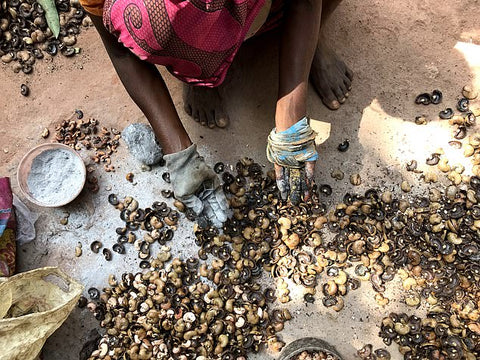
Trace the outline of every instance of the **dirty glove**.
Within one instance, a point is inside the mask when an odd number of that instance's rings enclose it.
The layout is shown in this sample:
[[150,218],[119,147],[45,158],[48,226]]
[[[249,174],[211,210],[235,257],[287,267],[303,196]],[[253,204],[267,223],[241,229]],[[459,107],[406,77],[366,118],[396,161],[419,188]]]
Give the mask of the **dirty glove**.
[[318,158],[318,154],[315,147],[315,142],[316,132],[312,129],[308,123],[308,118],[305,117],[284,131],[277,133],[275,127],[269,135],[267,146],[267,157],[270,162],[274,163],[276,176],[277,186],[283,200],[290,199],[293,204],[298,204],[302,199],[306,201],[310,198],[312,189],[314,182],[314,175],[315,163]]
[[163,155],[170,173],[170,177],[174,192],[176,198],[181,201],[198,215],[203,215],[217,227],[221,227],[227,218],[228,204],[219,180],[217,176],[211,168],[205,163],[204,158],[198,154],[196,145],[194,144],[184,150],[173,154]]

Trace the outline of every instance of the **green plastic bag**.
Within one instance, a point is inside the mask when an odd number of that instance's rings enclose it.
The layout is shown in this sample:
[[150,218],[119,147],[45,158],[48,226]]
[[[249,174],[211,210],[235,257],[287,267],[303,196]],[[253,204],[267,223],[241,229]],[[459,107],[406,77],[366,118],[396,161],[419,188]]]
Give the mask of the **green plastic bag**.
[[47,338],[62,325],[75,306],[83,290],[82,285],[55,267],[46,267],[22,273],[8,278],[0,278],[0,360],[34,360],[39,354]]
[[38,3],[41,5],[45,12],[45,16],[48,26],[52,32],[57,39],[60,31],[60,24],[58,12],[56,8],[55,1],[53,0],[38,0]]

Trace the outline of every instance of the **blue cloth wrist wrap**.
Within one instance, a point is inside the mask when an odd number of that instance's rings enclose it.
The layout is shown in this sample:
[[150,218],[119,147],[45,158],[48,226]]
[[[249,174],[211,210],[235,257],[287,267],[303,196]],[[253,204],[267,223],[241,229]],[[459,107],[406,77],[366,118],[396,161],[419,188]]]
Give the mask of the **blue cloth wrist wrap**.
[[286,130],[279,133],[276,132],[276,128],[272,129],[271,133],[269,134],[267,146],[267,157],[270,162],[287,167],[299,168],[303,167],[305,162],[310,161],[316,161],[318,158],[318,154],[316,150],[314,141],[317,134],[309,125],[307,117],[305,117]]

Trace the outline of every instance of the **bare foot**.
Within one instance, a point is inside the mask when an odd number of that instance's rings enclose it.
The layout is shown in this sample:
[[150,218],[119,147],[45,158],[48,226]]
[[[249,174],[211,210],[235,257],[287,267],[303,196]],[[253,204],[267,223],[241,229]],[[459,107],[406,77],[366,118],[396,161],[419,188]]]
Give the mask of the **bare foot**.
[[342,103],[344,103],[349,94],[353,77],[353,73],[335,53],[334,51],[324,44],[324,41],[320,41],[315,53],[310,73],[310,79],[315,89],[323,102],[329,109],[334,110],[338,109]]
[[185,84],[183,91],[184,108],[186,113],[194,118],[195,121],[200,122],[201,125],[211,128],[217,127],[222,128],[226,127],[229,123],[229,119],[226,113],[224,112],[222,98],[219,92],[218,88],[212,88],[193,86]]

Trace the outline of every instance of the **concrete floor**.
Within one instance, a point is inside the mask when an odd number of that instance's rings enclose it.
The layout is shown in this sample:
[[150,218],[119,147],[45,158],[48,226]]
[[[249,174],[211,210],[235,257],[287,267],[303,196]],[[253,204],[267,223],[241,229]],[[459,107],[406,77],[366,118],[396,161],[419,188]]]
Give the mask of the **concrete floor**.
[[[309,98],[310,117],[332,123],[331,137],[319,149],[321,156],[317,169],[317,182],[331,184],[334,192],[325,202],[332,204],[339,202],[345,192],[362,192],[370,187],[379,186],[399,192],[399,184],[403,178],[414,184],[413,193],[422,193],[427,189],[402,166],[410,159],[417,159],[420,165],[435,148],[444,147],[451,163],[463,160],[459,153],[447,148],[450,134],[447,124],[435,120],[424,126],[414,125],[414,117],[423,111],[434,120],[437,111],[448,105],[453,107],[463,85],[470,83],[480,88],[480,29],[471,16],[480,12],[478,1],[406,1],[385,3],[377,0],[366,0],[362,2],[345,1],[327,26],[326,34],[355,72],[354,88],[348,100],[338,111],[332,112],[324,107],[312,89]],[[81,55],[72,59],[57,59],[39,64],[32,75],[13,74],[7,65],[1,68],[0,174],[12,177],[14,193],[20,194],[15,180],[17,164],[28,149],[45,141],[39,136],[42,130],[68,117],[75,108],[81,108],[86,115],[98,119],[102,125],[122,129],[130,122],[145,121],[121,85],[94,30],[90,28],[80,36]],[[106,202],[109,192],[134,196],[144,208],[160,197],[160,190],[166,187],[160,177],[163,168],[154,168],[152,172],[143,172],[122,146],[112,160],[118,170],[112,174],[97,170],[101,189],[96,195],[85,191],[72,204],[60,209],[44,209],[31,205],[31,209],[38,213],[37,239],[18,249],[19,271],[55,264],[88,287],[104,287],[109,273],[120,274],[126,271],[137,271],[137,259],[131,247],[126,256],[115,256],[111,263],[89,251],[88,246],[95,239],[110,247],[115,241],[114,229],[121,224],[117,211]],[[226,130],[208,130],[191,121],[183,111],[181,99],[181,84],[167,75],[167,82],[186,128],[202,154],[212,163],[219,161],[234,164],[241,157],[248,156],[270,168],[265,156],[266,137],[273,125],[277,70],[276,35],[272,34],[246,44],[235,62],[225,88],[226,106],[232,120]],[[405,309],[400,296],[389,288],[390,305],[382,308],[375,303],[370,285],[365,285],[347,296],[345,309],[337,314],[319,304],[304,305],[299,292],[288,305],[295,317],[281,334],[287,343],[299,337],[315,335],[333,344],[346,359],[352,359],[356,350],[367,343],[384,347],[377,335],[381,319],[390,312]],[[75,309],[65,323],[47,342],[43,354],[45,360],[76,359],[86,335],[96,323],[86,310]],[[184,220],[173,241],[173,254],[184,257],[195,254],[191,224]],[[436,88],[443,90],[444,105],[422,108],[413,104],[416,94]],[[355,189],[348,181],[348,175],[359,172],[364,182]],[[336,150],[337,144],[348,137],[351,148],[344,154]],[[336,167],[345,172],[345,180],[336,181],[329,176]],[[19,87],[24,81],[30,85],[31,97],[21,97]],[[75,258],[74,249],[79,241],[85,250],[80,258]],[[124,180],[127,171],[135,174],[135,185]],[[71,214],[67,226],[59,223],[65,212]],[[260,353],[251,359],[270,359],[272,354]],[[401,359],[395,346],[391,346],[392,359]],[[81,152],[88,164],[88,154]]]

